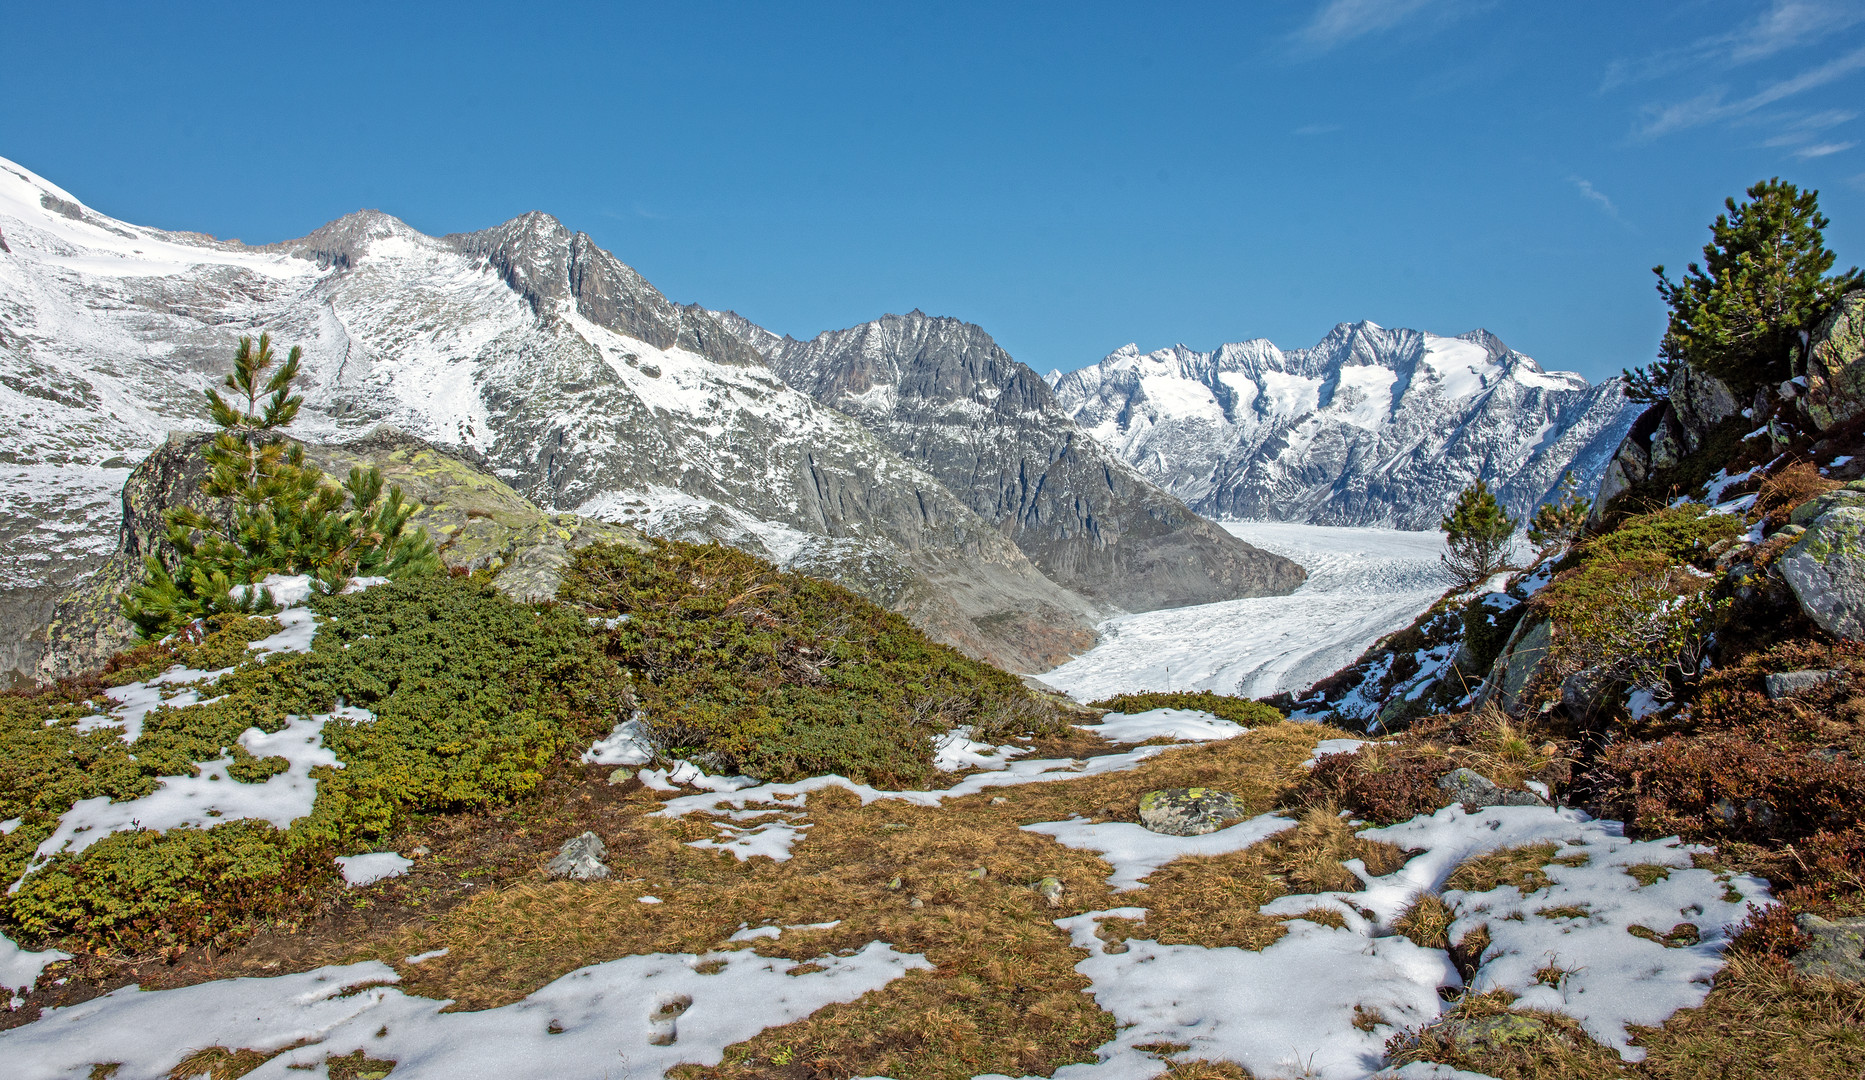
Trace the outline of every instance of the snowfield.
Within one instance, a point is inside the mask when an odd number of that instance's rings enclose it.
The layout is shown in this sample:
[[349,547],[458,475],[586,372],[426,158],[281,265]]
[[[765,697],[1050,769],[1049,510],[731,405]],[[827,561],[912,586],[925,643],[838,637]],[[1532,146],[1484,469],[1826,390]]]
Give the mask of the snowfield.
[[1300,689],[1352,662],[1380,637],[1403,627],[1441,596],[1447,584],[1437,568],[1443,545],[1441,533],[1280,523],[1226,522],[1224,528],[1247,542],[1300,563],[1310,572],[1306,583],[1289,596],[1237,600],[1116,617],[1100,626],[1101,645],[1041,676],[1041,680],[1085,702],[1124,692],[1206,690],[1255,698]]

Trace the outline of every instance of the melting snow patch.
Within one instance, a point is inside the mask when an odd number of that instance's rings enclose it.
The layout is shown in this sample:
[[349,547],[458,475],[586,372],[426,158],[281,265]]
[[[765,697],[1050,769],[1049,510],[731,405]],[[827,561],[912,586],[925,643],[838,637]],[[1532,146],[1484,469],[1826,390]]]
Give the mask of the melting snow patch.
[[[1059,920],[1077,946],[1092,954],[1075,969],[1092,980],[1090,992],[1124,1029],[1099,1051],[1101,1062],[1058,1069],[1057,1080],[1157,1075],[1160,1064],[1134,1047],[1159,1042],[1188,1045],[1179,1059],[1232,1059],[1259,1075],[1298,1075],[1358,1080],[1379,1069],[1388,1028],[1364,1032],[1354,1027],[1356,1005],[1379,1010],[1397,1027],[1415,1027],[1434,1020],[1442,1008],[1437,988],[1462,984],[1445,951],[1420,947],[1391,931],[1391,923],[1422,892],[1439,892],[1458,864],[1498,848],[1553,842],[1560,862],[1544,868],[1550,884],[1525,895],[1509,884],[1483,893],[1442,892],[1457,916],[1449,940],[1486,925],[1492,939],[1468,988],[1475,993],[1501,988],[1518,995],[1516,1007],[1554,1010],[1574,1017],[1591,1036],[1636,1061],[1643,1051],[1628,1045],[1627,1025],[1660,1025],[1676,1010],[1701,1004],[1733,933],[1754,905],[1771,903],[1765,882],[1751,876],[1718,874],[1691,866],[1694,847],[1672,840],[1627,841],[1621,824],[1551,807],[1494,807],[1472,815],[1454,807],[1360,835],[1422,851],[1392,875],[1370,878],[1357,860],[1347,863],[1367,884],[1360,892],[1289,895],[1261,907],[1263,914],[1291,916],[1288,935],[1259,952],[1127,940],[1128,951],[1109,951],[1094,930],[1106,918],[1144,920],[1145,908],[1120,908]],[[1229,829],[1197,838],[1161,837],[1130,826],[1121,837],[1151,867],[1172,844],[1221,837]],[[1347,926],[1337,929],[1298,918],[1316,908],[1337,912]],[[1418,1080],[1468,1077],[1451,1070],[1413,1069],[1396,1074]],[[1030,827],[1035,831],[1086,834],[1085,823],[1072,822]],[[1138,881],[1122,850],[1114,879]],[[1551,966],[1565,973],[1552,986],[1540,981]]]
[[23,823],[23,818],[16,818],[0,821],[0,835],[9,835]]
[[517,1080],[610,1075],[659,1076],[677,1064],[717,1065],[725,1049],[769,1027],[795,1022],[832,1003],[849,1002],[909,972],[933,967],[923,958],[875,941],[851,956],[818,956],[819,971],[789,975],[798,961],[738,951],[702,955],[662,954],[632,956],[576,970],[510,1005],[482,1011],[441,1012],[447,1002],[409,996],[393,985],[397,973],[385,963],[368,962],[273,978],[224,980],[171,990],[143,991],[132,985],[76,1006],[48,1009],[40,1020],[0,1034],[0,1052],[14,1080],[43,1080],[86,1073],[94,1061],[118,1061],[122,1080],[163,1077],[193,1048],[215,1045],[273,1051],[302,1041],[250,1075],[275,1080],[300,1075],[290,1067],[320,1067],[326,1057],[363,1050],[371,1057],[395,1060],[397,1080],[488,1075]]
[[316,616],[309,610],[298,606],[278,612],[275,616],[282,628],[280,632],[248,644],[248,649],[263,655],[285,652],[306,653],[310,651],[316,631]]
[[653,760],[655,749],[647,728],[641,720],[631,718],[616,725],[607,737],[594,743],[582,756],[582,762],[593,764],[637,766],[646,764]]
[[1113,869],[1108,882],[1117,892],[1144,888],[1142,879],[1173,860],[1183,856],[1224,854],[1243,850],[1296,824],[1273,814],[1266,814],[1205,834],[1194,836],[1175,836],[1153,832],[1130,822],[1095,823],[1079,817],[1065,821],[1024,825],[1023,830],[1049,835],[1068,848],[1097,852]]
[[449,954],[450,948],[442,948],[405,957],[401,963],[408,965],[417,965],[435,959],[443,957]]
[[413,864],[411,860],[393,852],[374,852],[358,855],[337,857],[335,860],[348,887],[363,887],[388,878],[404,875]]
[[70,959],[70,954],[55,950],[36,952],[23,950],[4,934],[0,934],[0,991],[27,990],[33,986],[45,966],[56,961]]
[[[251,727],[239,737],[240,744],[256,757],[281,756],[289,762],[288,769],[259,783],[241,783],[227,773],[233,761],[227,756],[200,765],[198,776],[159,777],[157,790],[141,798],[115,803],[105,795],[78,801],[61,817],[57,830],[38,847],[28,872],[61,852],[77,853],[113,832],[141,829],[160,831],[185,826],[204,828],[237,819],[265,820],[282,829],[311,812],[317,784],[309,771],[319,765],[342,767],[335,755],[320,744],[323,725],[333,716],[372,717],[364,710],[342,705],[332,713],[309,717],[291,717],[282,731],[268,734]],[[16,892],[20,884],[16,880],[8,891]]]
[[1009,759],[1027,753],[1027,749],[1008,746],[997,746],[972,740],[970,727],[960,726],[939,735],[933,741],[935,767],[941,771],[956,772],[972,768],[990,771],[1005,769]]
[[1323,740],[1316,745],[1310,757],[1301,764],[1304,769],[1312,769],[1324,757],[1338,754],[1351,753],[1368,744],[1367,740],[1344,738]]
[[1096,725],[1074,725],[1114,743],[1138,743],[1157,738],[1168,738],[1180,741],[1209,741],[1226,739],[1247,733],[1249,729],[1202,711],[1162,708],[1134,714],[1109,713]]

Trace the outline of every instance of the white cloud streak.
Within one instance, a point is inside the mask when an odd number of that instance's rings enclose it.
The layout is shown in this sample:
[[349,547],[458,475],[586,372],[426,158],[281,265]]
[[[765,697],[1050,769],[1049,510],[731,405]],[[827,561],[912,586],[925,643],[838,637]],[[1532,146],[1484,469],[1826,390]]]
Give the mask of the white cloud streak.
[[1865,21],[1865,5],[1849,0],[1775,0],[1768,11],[1749,24],[1728,33],[1705,37],[1680,47],[1655,52],[1639,58],[1615,60],[1608,65],[1600,88],[1601,92],[1660,79],[1707,63],[1742,64],[1764,59],[1788,49],[1816,43],[1820,39]]
[[1327,0],[1308,23],[1295,33],[1294,41],[1312,51],[1326,51],[1353,39],[1392,28],[1431,8],[1443,9],[1451,5],[1445,0]]
[[1795,156],[1802,159],[1810,159],[1828,156],[1848,150],[1858,145],[1855,141],[1824,143],[1803,147],[1794,151]]
[[1570,182],[1574,184],[1583,197],[1597,204],[1603,211],[1616,220],[1623,220],[1617,207],[1607,195],[1597,189],[1589,180],[1576,176],[1570,176]]
[[1865,47],[1861,47],[1793,77],[1770,84],[1750,96],[1734,101],[1725,101],[1726,92],[1722,88],[1713,89],[1686,101],[1666,106],[1647,107],[1639,135],[1650,138],[1709,123],[1741,119],[1765,107],[1837,80],[1865,66]]

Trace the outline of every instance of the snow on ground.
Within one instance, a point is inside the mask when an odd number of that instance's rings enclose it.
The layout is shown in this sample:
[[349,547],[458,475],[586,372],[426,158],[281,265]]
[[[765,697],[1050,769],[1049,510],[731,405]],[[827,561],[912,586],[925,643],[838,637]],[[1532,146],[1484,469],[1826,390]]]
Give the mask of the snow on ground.
[[1097,725],[1073,725],[1115,743],[1138,743],[1161,737],[1182,741],[1207,741],[1227,739],[1247,733],[1249,729],[1202,711],[1171,709],[1157,709],[1135,714],[1107,713]]
[[1295,825],[1294,821],[1272,814],[1265,814],[1209,833],[1193,836],[1175,836],[1157,833],[1130,822],[1093,822],[1079,816],[1063,822],[1041,823],[1023,826],[1023,830],[1049,835],[1068,848],[1095,852],[1114,869],[1108,883],[1117,891],[1143,889],[1142,879],[1174,859],[1185,856],[1212,856],[1240,851]]
[[1309,571],[1309,580],[1292,595],[1230,601],[1122,616],[1101,624],[1102,644],[1039,678],[1083,701],[1134,691],[1212,690],[1255,698],[1300,689],[1352,662],[1379,638],[1406,625],[1440,596],[1447,585],[1437,569],[1443,545],[1441,533],[1276,523],[1227,522],[1223,527],[1251,544],[1297,561]]
[[352,856],[340,856],[334,859],[348,887],[366,886],[385,879],[405,874],[413,864],[411,860],[394,851],[366,853]]
[[116,1080],[160,1080],[192,1048],[217,1045],[270,1051],[304,1041],[246,1075],[255,1080],[282,1080],[321,1073],[325,1057],[363,1050],[368,1057],[393,1059],[398,1080],[492,1076],[514,1080],[613,1076],[658,1077],[679,1063],[718,1064],[726,1047],[886,985],[909,971],[933,967],[924,958],[876,941],[853,955],[814,957],[820,971],[787,974],[799,961],[740,951],[630,956],[572,971],[514,1004],[482,1011],[442,1013],[447,1002],[407,995],[394,986],[396,971],[379,961],[328,967],[289,976],[227,980],[170,990],[143,991],[133,985],[76,1006],[49,1009],[33,1024],[0,1033],[0,1055],[12,1080],[86,1076],[93,1062],[121,1062]]
[[[1262,913],[1294,917],[1319,908],[1340,915],[1344,929],[1291,917],[1288,935],[1259,952],[1127,939],[1125,950],[1111,949],[1094,931],[1104,918],[1144,921],[1144,907],[1122,907],[1057,921],[1090,956],[1075,968],[1093,982],[1089,991],[1123,1028],[1094,1063],[1058,1069],[1056,1080],[1105,1080],[1155,1076],[1164,1066],[1137,1046],[1164,1042],[1189,1046],[1178,1058],[1235,1060],[1257,1075],[1302,1075],[1328,1080],[1360,1080],[1379,1069],[1385,1043],[1397,1028],[1427,1024],[1444,1009],[1437,988],[1463,985],[1445,950],[1420,947],[1393,932],[1393,922],[1422,893],[1440,893],[1456,914],[1450,941],[1484,925],[1492,937],[1468,990],[1505,989],[1517,995],[1516,1007],[1553,1010],[1574,1017],[1592,1037],[1636,1062],[1644,1051],[1628,1044],[1627,1025],[1659,1025],[1676,1010],[1700,1005],[1736,929],[1754,906],[1773,902],[1762,879],[1693,868],[1693,847],[1674,838],[1636,843],[1625,838],[1622,824],[1552,807],[1492,807],[1471,815],[1456,805],[1394,826],[1364,830],[1361,835],[1422,852],[1389,876],[1369,877],[1358,859],[1347,864],[1366,884],[1359,892],[1288,895],[1263,906]],[[1179,854],[1188,839],[1236,850],[1222,838],[1230,831],[1251,842],[1273,833],[1277,817],[1266,815],[1202,837],[1166,837],[1120,822],[1121,834],[1077,820],[1026,826],[1071,846],[1106,852],[1116,888],[1134,888],[1141,874]],[[1481,893],[1442,890],[1456,867],[1486,851],[1553,842],[1554,856],[1579,865],[1547,865],[1548,886],[1524,894],[1511,884]],[[1378,1010],[1390,1023],[1365,1032],[1354,1026],[1356,1005]]]

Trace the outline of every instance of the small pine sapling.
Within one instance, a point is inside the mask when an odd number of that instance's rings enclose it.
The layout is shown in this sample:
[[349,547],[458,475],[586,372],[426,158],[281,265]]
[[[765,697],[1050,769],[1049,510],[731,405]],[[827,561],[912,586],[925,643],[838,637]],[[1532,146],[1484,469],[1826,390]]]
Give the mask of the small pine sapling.
[[1575,474],[1569,470],[1552,497],[1539,507],[1531,518],[1526,536],[1543,556],[1566,547],[1582,534],[1592,507],[1592,501],[1579,495],[1579,481]]
[[1440,520],[1440,528],[1445,533],[1447,549],[1439,558],[1447,573],[1458,587],[1467,587],[1478,583],[1504,568],[1517,524],[1502,508],[1481,478],[1461,492],[1449,516]]
[[145,557],[146,579],[122,596],[124,615],[146,636],[161,636],[202,617],[223,612],[255,612],[273,605],[272,597],[257,584],[270,574],[310,574],[318,591],[336,591],[356,575],[400,577],[437,570],[439,561],[425,530],[406,528],[417,507],[404,502],[399,486],[385,492],[380,470],[355,468],[341,487],[305,461],[303,448],[282,433],[298,416],[304,399],[291,391],[301,366],[302,349],[295,346],[277,369],[268,334],[241,340],[223,389],[206,390],[210,415],[219,430],[205,451],[208,473],[200,485],[201,494],[221,501],[215,514],[184,504],[163,513],[171,558]]

